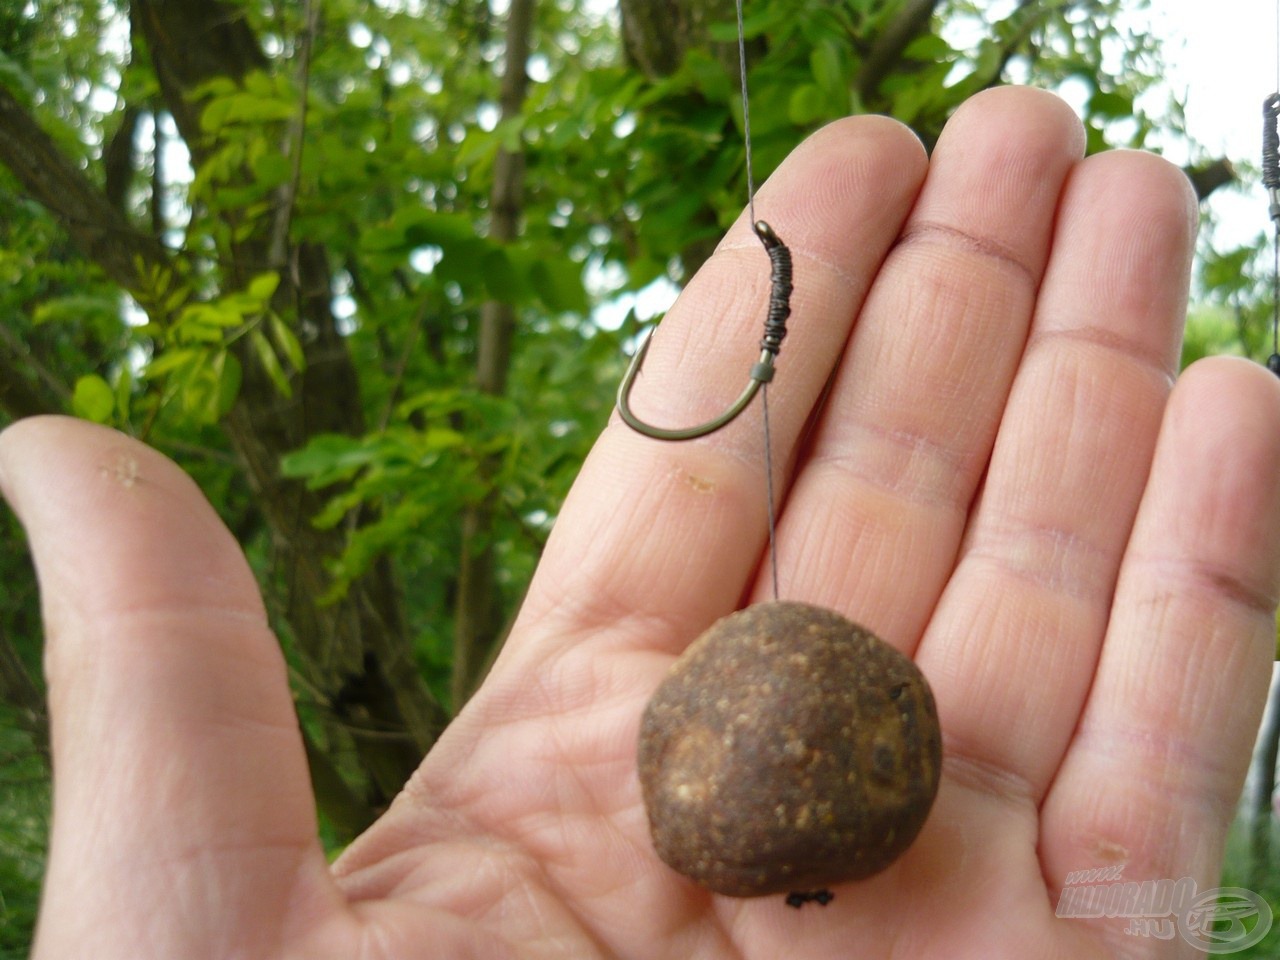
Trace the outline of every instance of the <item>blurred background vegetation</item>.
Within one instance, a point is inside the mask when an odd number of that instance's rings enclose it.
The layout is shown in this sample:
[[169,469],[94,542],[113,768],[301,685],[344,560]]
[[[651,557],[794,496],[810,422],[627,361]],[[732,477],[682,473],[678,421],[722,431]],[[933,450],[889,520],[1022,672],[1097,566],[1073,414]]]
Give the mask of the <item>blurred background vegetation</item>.
[[[745,198],[733,0],[0,0],[0,425],[34,413],[70,412],[142,437],[191,471],[249,555],[289,662],[327,844],[337,850],[379,813],[483,675],[511,621],[569,483],[609,412],[627,345],[709,253]],[[808,132],[846,113],[886,112],[911,125],[929,146],[956,105],[976,91],[1010,81],[1075,90],[1093,151],[1187,138],[1177,101],[1145,106],[1164,69],[1158,42],[1121,24],[1122,0],[746,0],[756,173],[763,178]],[[49,766],[37,590],[16,522],[0,515],[0,957],[26,956],[34,920],[49,816]],[[1270,262],[1264,241],[1218,250],[1207,230],[1185,355],[1269,352]],[[1250,810],[1234,832],[1226,877],[1280,900],[1270,855],[1276,728],[1255,772]],[[1210,156],[1190,145],[1191,175],[1202,197],[1252,176],[1249,158]]]

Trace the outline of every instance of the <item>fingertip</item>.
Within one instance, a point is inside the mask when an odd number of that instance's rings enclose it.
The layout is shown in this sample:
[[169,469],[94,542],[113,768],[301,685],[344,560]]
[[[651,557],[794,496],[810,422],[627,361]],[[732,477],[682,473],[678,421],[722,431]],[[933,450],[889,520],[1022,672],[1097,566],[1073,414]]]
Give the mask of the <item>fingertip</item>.
[[39,445],[43,437],[65,428],[66,422],[83,423],[90,428],[94,425],[59,415],[43,415],[18,419],[0,431],[0,493],[21,518],[21,478],[24,473],[23,464],[30,459],[24,452],[31,448],[32,444]]
[[[80,505],[66,502],[67,497],[79,498],[84,495],[77,487],[91,461],[102,476],[112,475],[122,489],[128,489],[140,481],[140,463],[155,460],[167,465],[167,460],[150,448],[110,428],[74,417],[59,415],[43,415],[18,420],[0,433],[0,479],[7,497],[18,512],[49,509],[63,504],[68,508]],[[155,481],[156,469],[149,469],[145,472]]]
[[[875,115],[858,115],[830,122],[806,138],[761,187],[756,198],[757,214],[769,221],[788,244],[805,246],[811,239],[826,240],[832,249],[825,254],[835,260],[842,254],[836,243],[847,245],[850,230],[869,239],[889,230],[896,233],[924,179],[929,162],[921,141],[907,126],[892,118]],[[744,215],[723,241],[727,246],[741,242],[749,226]],[[868,198],[875,198],[874,207],[858,221],[838,220],[852,210],[869,207]]]
[[82,617],[157,604],[215,606],[263,619],[264,612],[257,586],[238,546],[191,476],[157,450],[110,428],[67,416],[40,416],[17,421],[0,434],[0,489],[26,528],[45,597],[46,614],[73,606]]
[[1010,136],[1028,144],[1047,144],[1080,158],[1084,156],[1087,138],[1083,123],[1076,111],[1056,93],[1031,86],[1003,85],[977,93],[963,102],[952,116],[943,132],[942,137],[954,137],[966,131],[970,124],[1007,128]]
[[1083,216],[1097,221],[1104,220],[1109,212],[1122,208],[1130,219],[1140,218],[1126,226],[1126,232],[1141,232],[1149,236],[1151,244],[1163,237],[1165,246],[1189,263],[1193,250],[1193,242],[1199,228],[1199,205],[1191,181],[1180,167],[1160,156],[1141,150],[1117,149],[1093,155],[1081,164],[1070,185],[1073,192],[1086,194],[1094,200],[1080,209]]
[[843,157],[862,155],[867,170],[879,183],[888,178],[898,178],[906,184],[923,179],[928,163],[928,155],[924,144],[915,131],[897,119],[885,115],[867,114],[848,116],[828,123],[804,140],[797,151],[798,156],[807,150],[831,151]]
[[1280,487],[1274,480],[1280,473],[1280,379],[1259,364],[1240,357],[1211,357],[1191,365],[1178,380],[1169,404],[1152,473],[1152,515],[1146,529],[1163,532],[1188,555],[1197,556],[1203,566],[1233,571],[1228,579],[1238,584],[1238,593],[1252,597],[1256,607],[1273,607],[1280,594]]
[[[1216,356],[1202,359],[1189,366],[1175,383],[1168,420],[1179,432],[1186,434],[1184,442],[1198,449],[1198,458],[1205,462],[1222,462],[1223,458],[1240,461],[1243,468],[1261,479],[1280,476],[1280,379],[1261,364],[1242,357]],[[1258,485],[1280,502],[1280,485],[1268,483]]]
[[1184,169],[1164,157],[1148,151],[1135,149],[1114,149],[1098,155],[1097,160],[1103,163],[1121,163],[1130,165],[1137,175],[1136,179],[1149,183],[1158,194],[1166,198],[1164,205],[1173,213],[1181,217],[1181,225],[1190,239],[1194,239],[1199,230],[1200,220],[1199,200],[1192,182]]
[[877,114],[861,114],[843,117],[827,123],[806,138],[797,149],[797,154],[806,150],[835,150],[846,153],[852,145],[885,151],[893,159],[918,167],[922,173],[928,161],[927,152],[924,143],[912,128],[893,117]]
[[1211,356],[1195,361],[1184,370],[1175,386],[1173,401],[1178,409],[1184,407],[1200,410],[1217,411],[1220,417],[1239,423],[1242,429],[1255,432],[1260,436],[1280,432],[1280,378],[1261,364],[1247,358],[1235,356]]
[[927,236],[938,227],[964,236],[1019,266],[1038,283],[1050,254],[1053,223],[1064,187],[1085,151],[1082,123],[1066,103],[1054,95],[1031,87],[991,90],[968,101],[948,120],[931,155],[928,175],[906,231],[909,237]]
[[[606,431],[569,497],[524,609],[563,609],[561,584],[573,583],[577,594],[591,596],[591,618],[606,608],[616,623],[647,609],[654,594],[666,597],[666,622],[689,626],[670,635],[691,637],[739,602],[758,566],[767,530],[760,489],[762,451],[758,415],[752,411],[711,437],[665,448],[629,432]],[[903,124],[881,116],[856,116],[828,124],[797,147],[760,188],[754,215],[767,221],[792,252],[796,278],[785,358],[787,390],[770,398],[771,435],[777,463],[786,463],[837,363],[867,292],[911,209],[927,171],[927,159],[919,139]],[[745,213],[686,287],[655,335],[631,401],[636,416],[654,425],[676,427],[704,422],[720,414],[739,392],[756,353],[760,319],[770,294],[769,263]],[[653,530],[680,531],[698,550],[647,549]],[[620,518],[618,503],[653,507]]]
[[[1274,477],[1280,474],[1280,379],[1262,365],[1241,357],[1218,356],[1205,358],[1190,365],[1177,379],[1167,412],[1162,445],[1179,457],[1188,471],[1195,463],[1201,465],[1205,484],[1226,484],[1231,474],[1239,473],[1242,482],[1253,478]],[[1258,492],[1280,502],[1280,486],[1255,482],[1248,485]]]

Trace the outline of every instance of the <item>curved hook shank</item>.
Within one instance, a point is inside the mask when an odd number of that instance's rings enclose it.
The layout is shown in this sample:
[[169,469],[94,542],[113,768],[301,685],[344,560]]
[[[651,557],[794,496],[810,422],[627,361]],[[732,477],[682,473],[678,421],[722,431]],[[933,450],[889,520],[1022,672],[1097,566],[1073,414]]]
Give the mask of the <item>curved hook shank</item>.
[[760,359],[752,368],[748,384],[730,407],[723,413],[709,421],[687,428],[663,428],[652,425],[638,418],[630,409],[629,400],[630,394],[651,340],[651,335],[646,337],[633,358],[619,387],[617,398],[617,408],[624,422],[639,433],[654,439],[673,441],[693,439],[711,434],[729,424],[747,407],[762,385],[772,379],[774,370],[772,353],[762,350]]
[[650,438],[672,441],[688,440],[708,435],[731,423],[748,405],[762,386],[773,379],[775,361],[786,333],[786,321],[790,313],[790,297],[793,289],[790,251],[766,222],[758,221],[752,225],[771,261],[771,293],[759,360],[752,367],[747,385],[737,399],[724,413],[704,423],[689,428],[662,428],[651,425],[638,418],[630,409],[629,396],[652,337],[647,337],[637,351],[619,387],[616,404],[623,421],[634,430]]

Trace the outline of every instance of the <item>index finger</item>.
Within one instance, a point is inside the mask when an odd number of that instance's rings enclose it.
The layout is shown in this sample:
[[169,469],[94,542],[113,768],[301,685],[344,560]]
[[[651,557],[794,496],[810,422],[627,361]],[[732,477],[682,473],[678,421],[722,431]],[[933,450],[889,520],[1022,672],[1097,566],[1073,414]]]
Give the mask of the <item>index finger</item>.
[[[767,535],[761,415],[757,404],[725,429],[709,437],[681,443],[654,441],[614,421],[596,444],[566,502],[508,645],[510,653],[536,635],[549,644],[569,643],[606,625],[646,624],[644,644],[674,652],[740,601],[757,567]],[[797,274],[789,336],[778,363],[788,385],[771,406],[771,428],[779,461],[794,447],[842,349],[870,283],[911,208],[925,172],[926,158],[919,142],[905,126],[881,117],[856,117],[834,123],[803,142],[760,190],[756,210],[791,248]],[[755,354],[769,286],[769,263],[743,217],[674,305],[655,336],[633,394],[633,408],[649,422],[684,426],[716,416],[742,389]]]

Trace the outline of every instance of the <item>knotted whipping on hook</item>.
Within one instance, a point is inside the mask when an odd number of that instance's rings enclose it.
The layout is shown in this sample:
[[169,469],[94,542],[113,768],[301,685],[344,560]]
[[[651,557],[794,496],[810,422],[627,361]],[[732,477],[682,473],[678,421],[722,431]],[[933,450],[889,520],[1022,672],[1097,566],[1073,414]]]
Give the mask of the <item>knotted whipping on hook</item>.
[[771,290],[760,356],[750,370],[748,384],[730,407],[723,413],[709,421],[687,428],[662,428],[647,423],[636,416],[630,409],[629,396],[651,340],[647,337],[637,351],[620,385],[617,398],[617,408],[624,422],[637,432],[655,439],[678,441],[706,436],[728,425],[747,407],[761,387],[773,379],[775,361],[787,332],[786,322],[790,314],[790,297],[793,290],[791,252],[766,222],[758,220],[753,226],[771,261]]
[[1274,93],[1264,98],[1263,111],[1262,181],[1268,192],[1269,202],[1269,214],[1275,226],[1276,233],[1273,239],[1273,249],[1275,260],[1273,271],[1273,351],[1267,362],[1267,368],[1280,377],[1280,131],[1276,128],[1280,119],[1280,93]]
[[1262,167],[1261,173],[1263,185],[1267,188],[1270,202],[1269,213],[1272,220],[1280,220],[1280,133],[1277,129],[1277,123],[1280,116],[1280,93],[1274,93],[1265,98],[1263,106],[1264,127],[1263,132]]

